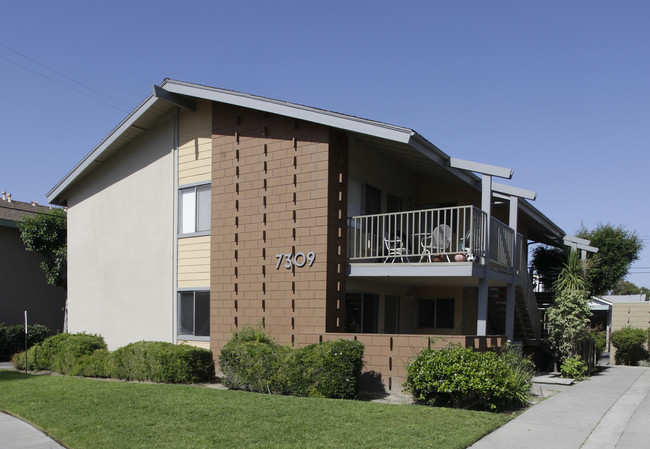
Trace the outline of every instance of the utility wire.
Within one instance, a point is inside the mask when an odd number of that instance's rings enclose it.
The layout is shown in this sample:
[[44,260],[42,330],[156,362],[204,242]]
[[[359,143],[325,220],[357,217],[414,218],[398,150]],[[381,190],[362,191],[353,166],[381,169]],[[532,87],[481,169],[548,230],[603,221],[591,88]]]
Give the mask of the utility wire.
[[60,81],[43,73],[37,71],[24,65],[14,61],[1,55],[0,58],[8,62],[31,72],[37,75],[54,82],[76,92],[86,96],[113,108],[127,113],[131,111],[130,107],[124,103],[109,96],[69,77],[34,60],[0,43],[1,46],[55,73],[78,84],[83,87],[99,94],[119,104],[126,106],[125,108],[112,104],[97,97]]

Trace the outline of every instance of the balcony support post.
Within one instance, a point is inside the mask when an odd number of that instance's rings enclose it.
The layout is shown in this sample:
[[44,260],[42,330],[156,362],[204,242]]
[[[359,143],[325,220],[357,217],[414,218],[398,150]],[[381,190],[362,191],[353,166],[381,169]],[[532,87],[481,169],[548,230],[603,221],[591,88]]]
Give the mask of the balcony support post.
[[[512,342],[514,339],[514,327],[515,305],[515,285],[511,281],[506,288],[506,318],[505,328],[508,339]],[[517,234],[518,208],[518,197],[514,196],[510,196],[509,201],[509,226],[514,230],[515,238],[513,244],[513,252],[515,259],[515,269],[520,265],[516,259],[519,254]],[[526,273],[521,274],[526,276]]]
[[479,280],[478,297],[477,324],[477,336],[483,336],[487,335],[487,324],[489,284],[488,277],[490,254],[490,234],[491,212],[492,188],[492,175],[482,174],[482,191],[481,208],[486,214],[486,223],[485,260],[484,266],[485,270],[485,276]]

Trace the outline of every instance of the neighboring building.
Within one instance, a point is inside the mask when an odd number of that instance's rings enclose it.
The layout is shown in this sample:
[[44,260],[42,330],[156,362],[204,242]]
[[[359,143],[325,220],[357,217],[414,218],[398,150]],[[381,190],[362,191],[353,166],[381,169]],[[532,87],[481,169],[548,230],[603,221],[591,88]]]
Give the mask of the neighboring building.
[[40,265],[43,259],[37,254],[25,250],[17,225],[26,216],[49,212],[50,208],[32,203],[26,203],[13,200],[5,191],[0,199],[0,323],[11,324],[24,324],[24,311],[28,311],[28,324],[43,324],[54,332],[63,330],[64,320],[65,290],[47,284],[45,274]]
[[[592,297],[589,302],[589,306],[594,316],[592,320],[597,326],[601,327],[606,331],[607,341],[607,351],[614,351],[610,344],[610,336],[612,332],[628,326],[644,329],[650,328],[650,302],[647,301],[645,294],[637,294],[635,295],[606,295],[599,297]],[[611,361],[613,362],[614,358],[612,353]]]
[[366,344],[365,369],[374,373],[388,389],[400,389],[408,360],[419,348],[453,342],[482,348],[510,338],[533,346],[541,342],[541,318],[526,270],[528,241],[563,246],[564,232],[528,203],[535,193],[492,182],[492,176],[510,178],[512,170],[454,159],[410,129],[276,100],[167,79],[47,194],[51,203],[68,206],[68,285],[70,330],[102,333],[111,349],[139,339],[187,342],[211,348],[216,356],[235,330],[245,325],[263,325],[279,342],[298,346],[338,338],[355,338]]

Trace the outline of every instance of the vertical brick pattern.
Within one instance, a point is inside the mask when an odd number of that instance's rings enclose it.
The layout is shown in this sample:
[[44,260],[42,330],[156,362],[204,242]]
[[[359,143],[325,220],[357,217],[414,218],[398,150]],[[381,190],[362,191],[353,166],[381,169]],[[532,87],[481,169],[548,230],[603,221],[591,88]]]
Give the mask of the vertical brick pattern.
[[[213,107],[213,125],[211,263],[211,347],[216,357],[223,345],[230,340],[232,331],[248,324],[255,326],[261,324],[281,343],[305,344],[307,335],[318,335],[325,332],[327,298],[331,265],[329,261],[329,228],[330,149],[328,128],[263,112],[215,103]],[[303,253],[305,257],[310,251],[316,255],[313,265],[301,258],[302,268],[293,264],[287,270],[284,255],[278,268],[276,255]]]
[[[214,103],[212,131],[212,193],[210,257],[211,330],[210,346],[216,359],[222,347],[231,339],[232,331],[247,325],[262,324],[280,343],[300,346],[338,338],[357,339],[365,344],[364,371],[369,372],[390,391],[399,391],[406,376],[406,366],[410,358],[427,345],[444,345],[451,341],[480,349],[505,342],[505,337],[473,337],[457,336],[444,339],[422,335],[343,334],[346,268],[348,138],[346,134],[326,127],[239,107]],[[278,268],[276,254],[307,254],[311,251],[316,255],[312,267],[305,259],[303,267],[293,265],[287,270],[284,255]]]

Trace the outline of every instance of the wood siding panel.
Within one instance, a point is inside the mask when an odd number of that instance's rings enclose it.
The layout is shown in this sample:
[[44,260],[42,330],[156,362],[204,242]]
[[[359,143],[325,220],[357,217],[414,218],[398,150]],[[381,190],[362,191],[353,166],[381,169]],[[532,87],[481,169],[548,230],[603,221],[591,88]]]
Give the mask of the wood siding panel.
[[628,326],[646,329],[650,327],[650,302],[640,302],[638,303],[623,303],[613,304],[612,311],[612,320],[611,327],[612,331]]
[[177,279],[179,288],[185,288],[210,287],[210,236],[197,236],[178,239],[178,258]]
[[178,172],[178,181],[179,185],[210,181],[211,175],[212,133],[212,114],[211,103],[207,101],[197,101],[197,108],[196,112],[182,110],[180,114],[179,131]]

